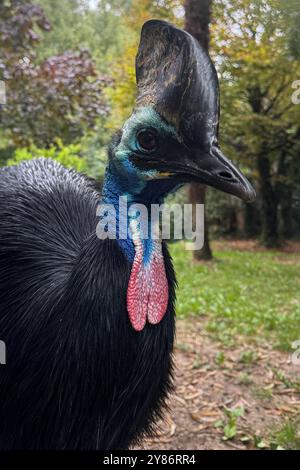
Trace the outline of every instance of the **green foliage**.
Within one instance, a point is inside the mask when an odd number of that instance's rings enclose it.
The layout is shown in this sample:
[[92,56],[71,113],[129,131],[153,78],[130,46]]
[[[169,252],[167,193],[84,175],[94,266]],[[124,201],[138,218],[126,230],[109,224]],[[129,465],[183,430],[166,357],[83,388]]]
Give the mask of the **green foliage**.
[[299,420],[293,420],[289,419],[280,427],[272,432],[271,439],[271,449],[276,450],[300,450],[300,425]]
[[111,128],[117,128],[121,126],[131,113],[134,105],[136,94],[135,69],[135,57],[139,42],[141,27],[145,21],[154,18],[159,18],[170,21],[173,23],[182,25],[182,6],[180,0],[131,0],[127,14],[123,16],[123,26],[125,33],[124,38],[124,42],[121,55],[115,59],[112,69],[113,86],[108,91],[107,95],[110,101],[112,112],[108,120],[108,126]]
[[9,165],[16,165],[23,161],[44,157],[45,158],[50,158],[59,162],[63,165],[68,168],[74,168],[80,172],[87,172],[87,165],[85,159],[80,156],[80,152],[81,148],[79,144],[72,144],[68,146],[63,146],[62,142],[58,140],[56,147],[54,145],[47,149],[41,149],[34,146],[27,148],[18,148],[15,152],[13,158],[9,159],[7,163]]
[[107,114],[108,110],[102,91],[108,81],[104,77],[99,76],[94,69],[92,61],[86,50],[78,53],[69,53],[47,59],[43,64],[37,66],[26,60],[18,70],[18,74],[9,83],[7,87],[7,103],[3,109],[2,118],[2,126],[8,130],[15,144],[26,147],[32,143],[40,147],[46,147],[54,143],[57,136],[67,144],[79,139],[87,129],[91,129],[99,117]]
[[25,55],[29,62],[34,56],[34,52],[33,48],[36,44],[42,31],[50,31],[50,25],[45,16],[43,11],[39,6],[32,2],[23,0],[7,0],[0,2],[0,80],[7,80],[12,79],[19,66],[19,61],[23,60]]
[[279,6],[280,6],[283,17],[286,23],[286,34],[287,42],[289,49],[290,53],[295,59],[300,60],[300,0],[290,0],[288,1],[284,0],[280,0]]
[[110,137],[110,133],[98,123],[99,129],[97,132],[90,133],[85,136],[80,142],[82,155],[84,155],[87,167],[87,174],[92,177],[96,179],[103,179],[105,173],[105,169],[107,164],[107,147]]
[[238,407],[233,409],[225,408],[224,413],[227,419],[227,422],[223,429],[224,433],[223,439],[226,440],[234,438],[237,432],[237,428],[238,418],[244,416],[244,408],[242,407]]
[[108,84],[107,78],[96,71],[93,61],[88,51],[84,50],[79,50],[75,52],[66,52],[48,58],[38,65],[36,57],[36,44],[39,38],[34,30],[38,28],[49,33],[50,27],[41,7],[35,4],[13,0],[1,5],[0,34],[0,46],[1,50],[0,73],[6,81],[7,102],[5,106],[0,109],[1,126],[16,145],[25,146],[35,145],[39,147],[49,147],[58,136],[67,144],[81,137],[87,129],[92,129],[96,121],[107,114],[108,108],[102,92],[104,87]]
[[129,0],[99,0],[92,3],[84,0],[35,0],[44,10],[52,26],[51,32],[43,36],[43,40],[39,44],[37,48],[38,58],[42,61],[52,55],[62,54],[68,50],[79,50],[83,48],[89,50],[98,69],[103,72],[107,73],[116,57],[119,58],[122,54],[124,43],[128,38],[128,31],[124,29],[123,21],[123,17],[127,15],[130,2]]
[[[260,449],[266,449],[268,447],[268,443],[263,439],[264,438],[258,435],[254,435],[253,438],[253,443],[255,448]],[[280,449],[279,449],[277,450],[282,450]]]
[[[291,54],[287,35],[294,21],[300,14],[300,4],[298,0],[292,2],[292,8],[286,7],[287,2],[276,0],[238,0],[232,1],[214,0],[214,20],[212,27],[212,50],[218,61],[218,67],[221,80],[221,141],[226,153],[240,164],[250,178],[258,183],[263,220],[262,239],[266,246],[278,243],[278,225],[276,217],[279,208],[286,205],[287,195],[295,196],[296,186],[299,176],[295,169],[299,167],[300,106],[293,105],[291,98],[293,92],[292,84],[300,74],[300,63]],[[297,49],[300,53],[300,42]]]
[[238,360],[243,364],[247,365],[251,365],[255,362],[257,361],[257,355],[255,351],[251,350],[244,350],[246,351],[242,351],[240,355]]
[[[240,0],[233,2],[225,2],[221,0],[215,0],[215,13],[217,20],[213,26],[213,50],[221,56],[220,70],[222,86],[222,139],[230,154],[239,159],[254,171],[255,167],[255,157],[264,147],[269,153],[274,149],[270,158],[276,159],[275,149],[285,147],[287,142],[291,137],[291,130],[299,120],[300,114],[299,107],[291,105],[291,85],[300,72],[299,64],[287,56],[286,31],[287,25],[277,0],[260,1]],[[300,3],[298,10],[300,14]]]
[[282,371],[275,368],[273,368],[272,371],[273,373],[275,378],[282,383],[285,387],[289,389],[294,388],[298,391],[300,392],[300,382],[296,380],[292,380],[287,377],[286,376]]
[[207,315],[208,319],[207,328],[210,333],[226,345],[233,344],[235,336],[244,335],[248,340],[272,338],[274,346],[291,351],[291,341],[300,338],[300,313],[299,292],[300,288],[299,267],[299,262],[293,254],[283,254],[278,252],[216,251],[216,262],[210,265],[197,263],[192,264],[192,253],[185,250],[182,243],[178,243],[171,246],[171,252],[174,258],[175,266],[178,277],[179,289],[177,295],[177,314],[181,316],[194,315]]
[[215,427],[219,428],[220,427],[224,428],[223,429],[223,440],[228,440],[233,439],[236,435],[238,431],[238,420],[239,418],[244,416],[244,408],[242,407],[238,407],[230,409],[225,407],[224,410],[225,421],[221,420],[219,420],[215,423]]
[[273,395],[273,393],[271,389],[266,388],[255,385],[252,388],[252,392],[254,396],[260,400],[269,402]]
[[225,361],[225,355],[223,351],[220,351],[216,354],[215,359],[215,363],[219,366],[223,366]]
[[252,384],[253,382],[252,376],[247,373],[248,372],[242,371],[238,376],[238,383],[242,385],[246,385],[247,386]]

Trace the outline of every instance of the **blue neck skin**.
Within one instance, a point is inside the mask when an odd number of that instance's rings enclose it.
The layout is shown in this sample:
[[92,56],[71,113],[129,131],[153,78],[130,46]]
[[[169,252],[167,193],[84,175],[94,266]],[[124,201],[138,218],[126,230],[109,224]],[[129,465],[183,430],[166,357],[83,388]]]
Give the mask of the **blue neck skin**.
[[[126,221],[120,220],[119,213],[119,196],[127,196],[128,210],[131,204],[142,204],[147,207],[149,216],[151,213],[151,204],[161,204],[167,194],[173,191],[178,185],[171,181],[165,180],[154,180],[146,181],[140,178],[129,160],[123,162],[122,167],[116,166],[115,162],[110,161],[107,168],[104,182],[101,203],[113,205],[116,212],[117,241],[121,249],[129,261],[132,263],[135,255],[135,250],[133,242],[128,232],[126,239],[118,239],[118,231]],[[150,237],[151,232],[149,229],[149,238],[143,240],[143,244],[144,262],[146,263],[150,258],[152,250],[153,242]],[[127,228],[131,219],[127,214]],[[148,220],[148,228],[150,225],[150,220]]]

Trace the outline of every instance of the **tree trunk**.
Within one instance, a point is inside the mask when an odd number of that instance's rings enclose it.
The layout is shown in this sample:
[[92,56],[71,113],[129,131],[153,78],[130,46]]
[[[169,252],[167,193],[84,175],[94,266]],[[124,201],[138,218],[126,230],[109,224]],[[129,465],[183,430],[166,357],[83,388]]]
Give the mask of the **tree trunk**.
[[[212,0],[185,0],[184,9],[185,7],[185,30],[194,36],[206,50],[208,50],[209,44],[209,26],[211,18],[211,10]],[[209,230],[207,218],[205,213],[204,238],[204,245],[202,249],[194,251],[194,258],[197,260],[208,260],[212,259],[212,253],[209,242]],[[191,204],[205,204],[206,198],[206,186],[195,183],[191,183],[189,189],[189,200]]]
[[195,37],[204,48],[208,51],[210,36],[209,31],[209,27],[211,19],[211,10],[212,0],[185,0],[185,30]]
[[244,236],[247,238],[251,238],[255,237],[258,233],[257,226],[257,212],[256,207],[252,204],[244,204]]
[[286,239],[291,238],[293,234],[292,211],[292,191],[286,185],[283,191],[279,208],[280,228],[280,236]]
[[[208,226],[206,218],[206,214],[204,213],[205,220],[204,221],[204,243],[202,249],[193,251],[194,255],[194,259],[198,261],[205,260],[212,260],[212,254],[209,242],[208,231]],[[190,203],[195,204],[205,204],[206,191],[206,187],[203,185],[193,183],[189,185],[189,199]],[[193,230],[195,230],[195,224],[193,224]],[[195,213],[195,211],[192,212]]]
[[265,153],[261,153],[258,157],[258,161],[257,162],[259,174],[262,203],[262,241],[263,245],[269,248],[279,246],[277,211],[278,209],[277,196],[273,188],[271,181],[270,163],[268,157]]
[[287,183],[287,173],[286,154],[284,150],[279,156],[278,163],[278,168],[277,172],[278,174],[277,183],[275,188],[279,207],[279,232],[281,237],[286,239],[291,238],[293,230],[292,217],[292,198],[293,194],[292,192],[291,185]]
[[[267,144],[265,142],[257,156],[257,167],[259,176],[262,207],[262,229],[261,240],[263,245],[269,248],[276,247],[279,245],[278,227],[278,202],[276,190],[272,183],[271,166],[269,155],[270,151]],[[263,109],[263,103],[264,95],[259,86],[255,86],[252,88],[248,89],[249,103],[251,106],[254,113],[261,114]]]

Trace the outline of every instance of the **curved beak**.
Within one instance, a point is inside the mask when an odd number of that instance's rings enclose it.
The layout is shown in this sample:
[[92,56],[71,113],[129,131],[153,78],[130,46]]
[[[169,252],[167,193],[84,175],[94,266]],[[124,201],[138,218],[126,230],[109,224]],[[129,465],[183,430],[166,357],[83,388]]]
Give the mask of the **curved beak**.
[[233,195],[248,203],[254,202],[256,195],[255,189],[247,179],[238,169],[221,151],[217,146],[212,146],[209,150],[195,149],[191,149],[186,146],[174,141],[173,148],[169,147],[168,153],[172,155],[171,159],[167,153],[164,157],[142,157],[138,154],[131,155],[131,160],[137,167],[144,171],[151,170],[156,170],[158,175],[153,178],[177,180],[181,183],[196,182],[210,186],[222,191]]
[[244,201],[249,203],[254,201],[256,197],[256,192],[250,183],[229,159],[227,159],[218,147],[212,147],[208,153],[196,153],[190,162],[191,166],[188,171],[192,180],[197,181],[238,197]]

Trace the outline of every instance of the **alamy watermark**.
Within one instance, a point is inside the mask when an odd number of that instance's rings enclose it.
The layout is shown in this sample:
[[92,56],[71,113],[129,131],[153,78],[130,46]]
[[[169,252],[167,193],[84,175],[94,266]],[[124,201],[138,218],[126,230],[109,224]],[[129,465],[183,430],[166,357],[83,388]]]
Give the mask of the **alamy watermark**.
[[300,340],[295,340],[291,345],[292,349],[295,350],[291,355],[291,363],[294,365],[300,365]]
[[5,342],[0,340],[0,365],[5,365],[6,363],[6,346]]
[[5,105],[6,103],[6,91],[5,82],[1,80],[0,81],[0,105]]
[[297,80],[292,83],[292,88],[296,90],[295,91],[292,95],[291,99],[293,104],[298,105],[300,104],[300,80]]
[[137,237],[144,240],[150,239],[155,240],[161,239],[168,240],[187,240],[192,243],[186,243],[186,249],[191,250],[199,250],[203,247],[204,239],[204,204],[198,204],[194,205],[190,204],[179,205],[181,204],[152,204],[149,206],[135,203],[129,204],[126,196],[120,196],[117,208],[115,205],[102,203],[97,207],[97,215],[100,219],[96,229],[97,237],[102,240],[106,238],[124,240],[131,238]]

